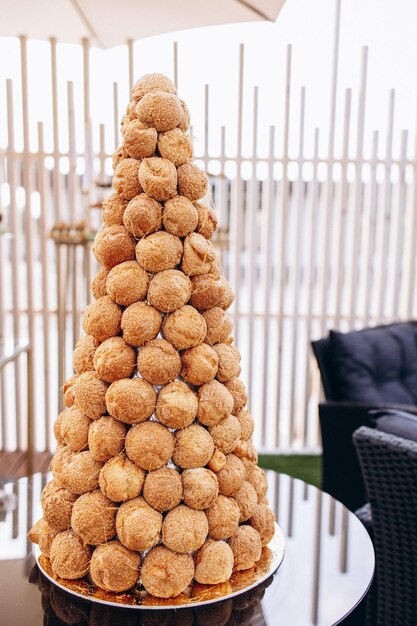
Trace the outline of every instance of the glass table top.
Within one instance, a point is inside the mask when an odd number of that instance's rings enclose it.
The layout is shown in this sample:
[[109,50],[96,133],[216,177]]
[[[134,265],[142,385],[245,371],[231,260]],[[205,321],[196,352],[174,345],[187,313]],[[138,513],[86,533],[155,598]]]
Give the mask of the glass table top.
[[[340,623],[360,602],[366,593],[372,580],[374,569],[374,553],[370,538],[359,520],[328,495],[300,481],[268,470],[268,499],[286,538],[286,552],[284,561],[276,573],[259,587],[235,598],[196,609],[187,608],[176,611],[151,611],[115,609],[86,601],[82,601],[51,585],[36,567],[31,545],[27,541],[26,535],[33,522],[41,517],[40,494],[49,477],[39,474],[3,484],[4,491],[17,497],[9,499],[16,504],[14,510],[0,511],[0,622],[2,626],[41,625],[45,624],[110,625],[200,625],[281,626],[329,626]],[[334,530],[332,520],[333,513],[335,517]]]

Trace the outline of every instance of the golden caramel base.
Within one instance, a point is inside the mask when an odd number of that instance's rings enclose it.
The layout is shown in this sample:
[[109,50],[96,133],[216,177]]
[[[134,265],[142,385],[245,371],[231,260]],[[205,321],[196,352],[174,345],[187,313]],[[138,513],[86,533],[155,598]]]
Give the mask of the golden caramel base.
[[215,585],[203,585],[193,581],[188,594],[183,593],[173,598],[163,599],[154,597],[149,594],[139,585],[126,592],[120,593],[114,593],[105,591],[92,584],[85,578],[74,580],[61,579],[53,573],[49,558],[41,554],[37,546],[36,551],[36,557],[38,565],[43,573],[50,581],[68,592],[85,599],[99,603],[136,608],[153,608],[164,609],[177,608],[183,606],[197,606],[227,599],[255,587],[265,580],[278,569],[284,557],[285,544],[282,532],[279,526],[275,523],[275,534],[269,545],[263,548],[261,558],[254,567],[247,570],[233,573],[229,581]]

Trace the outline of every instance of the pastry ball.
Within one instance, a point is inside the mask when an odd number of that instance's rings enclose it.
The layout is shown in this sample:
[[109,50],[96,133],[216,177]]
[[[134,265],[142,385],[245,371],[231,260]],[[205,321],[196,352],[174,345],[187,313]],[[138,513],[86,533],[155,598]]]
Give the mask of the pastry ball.
[[226,310],[230,307],[234,300],[234,294],[231,286],[227,279],[223,275],[221,278],[223,284],[224,290],[223,295],[219,303],[216,305],[225,310]]
[[137,103],[143,96],[150,92],[159,91],[171,93],[176,93],[175,87],[169,78],[159,73],[151,73],[143,76],[134,84],[131,90],[131,97],[133,101]]
[[185,553],[197,550],[203,545],[208,533],[208,525],[207,518],[203,511],[192,509],[185,505],[181,504],[176,507],[167,513],[162,524],[162,540],[165,546],[175,552]]
[[121,225],[123,221],[123,215],[127,205],[127,201],[123,198],[117,193],[115,192],[105,199],[102,204],[102,213],[103,221],[106,226]]
[[139,372],[144,379],[154,385],[165,385],[179,376],[181,369],[181,359],[179,354],[169,342],[164,339],[158,338],[148,342],[140,349],[138,357],[137,366]]
[[191,294],[191,281],[184,273],[178,270],[170,269],[158,273],[154,275],[149,284],[148,293],[148,299],[149,303],[160,311],[165,313],[169,313],[181,307],[187,303]]
[[118,380],[111,384],[106,393],[106,402],[107,410],[110,415],[118,420],[127,424],[135,424],[140,423],[148,419],[153,413],[155,408],[157,395],[153,386],[143,379],[134,377],[136,378]]
[[115,173],[113,177],[113,187],[120,196],[125,200],[129,201],[142,192],[142,190],[138,174],[141,161],[131,158],[126,158],[119,162],[115,170]]
[[[71,407],[74,403],[74,388],[75,384],[79,377],[79,375],[74,375],[68,378],[60,390],[63,394],[64,398],[64,403],[66,407]],[[56,430],[54,426],[54,431]],[[55,434],[56,436],[56,431]]]
[[256,492],[252,485],[248,481],[244,481],[242,485],[238,491],[234,495],[234,499],[238,505],[240,512],[240,523],[244,522],[248,520],[253,516],[257,506],[258,506],[258,501]]
[[109,272],[106,268],[100,267],[98,270],[91,283],[91,289],[93,297],[97,300],[101,298],[106,295],[107,295],[106,284],[107,277]]
[[207,194],[208,187],[208,179],[206,173],[194,164],[186,163],[186,164],[179,166],[177,171],[178,179],[178,193],[187,197],[193,202],[198,200]]
[[90,574],[93,581],[99,588],[112,592],[120,592],[128,590],[136,584],[139,577],[140,557],[137,553],[127,549],[118,541],[112,541],[106,544],[98,546],[94,551],[91,559],[90,568]]
[[216,251],[212,243],[201,235],[197,233],[193,232],[184,239],[184,249],[181,267],[183,272],[190,276],[194,276],[202,274],[206,274],[212,270],[217,260],[217,256]]
[[184,429],[178,430],[175,434],[175,449],[171,455],[174,463],[184,469],[202,467],[208,463],[214,451],[214,445],[213,440],[209,432],[204,428],[197,424],[193,424]]
[[256,530],[261,540],[262,546],[266,546],[271,540],[275,532],[275,515],[269,507],[265,504],[260,504],[256,503],[253,509],[252,514],[249,520],[249,524]]
[[41,518],[42,519],[38,520],[30,530],[28,534],[29,540],[33,543],[38,544],[41,551],[45,556],[50,557],[50,550],[52,542],[57,533],[52,531],[45,519]]
[[240,489],[244,483],[246,472],[245,467],[240,459],[233,454],[228,454],[226,457],[226,464],[216,475],[219,486],[219,491],[222,495],[229,496],[234,496]]
[[136,257],[139,264],[148,272],[155,273],[174,268],[180,263],[182,256],[183,248],[181,240],[173,235],[164,231],[159,231],[142,239],[137,243],[136,250]]
[[129,156],[135,159],[141,159],[152,156],[155,152],[158,136],[156,129],[144,124],[138,119],[133,119],[123,128],[124,145],[125,149]]
[[246,454],[242,457],[241,458],[244,463],[246,470],[247,476],[250,476],[249,475],[252,470],[254,465],[257,465],[257,458],[252,458],[252,449],[251,451],[252,445],[254,448],[252,441],[247,441],[249,442],[243,442],[246,444],[247,448]]
[[80,495],[98,488],[98,477],[102,464],[94,459],[88,450],[76,453],[72,452],[68,447],[64,447],[56,453],[51,463],[51,468],[54,478],[65,488],[74,494]]
[[181,358],[182,365],[181,374],[185,381],[193,385],[199,386],[214,379],[217,373],[218,365],[218,356],[215,350],[211,347],[204,343],[197,346],[185,350]]
[[128,204],[123,217],[123,223],[127,230],[136,238],[140,238],[159,230],[162,225],[162,208],[161,204],[144,193],[142,193],[131,200]]
[[129,122],[132,120],[136,120],[138,116],[137,117],[135,109],[136,107],[137,101],[135,100],[131,97],[128,104],[126,108],[126,112],[127,122]]
[[262,500],[266,493],[268,488],[265,472],[260,468],[256,465],[253,465],[251,469],[246,474],[246,479],[254,488],[258,496],[258,501]]
[[56,535],[52,542],[50,550],[50,560],[53,573],[63,579],[76,579],[81,578],[86,575],[89,569],[91,554],[91,549],[88,545],[84,545],[81,537],[76,534],[71,530],[66,530]]
[[140,165],[139,170],[139,179],[141,187],[146,194],[157,201],[165,201],[175,196],[177,192],[177,172],[175,167],[172,162],[166,159],[158,157],[152,157],[143,160]]
[[68,460],[73,454],[71,450],[65,445],[58,445],[54,455],[52,457],[49,468],[53,476],[59,484],[61,484],[58,477],[62,472],[63,467]]
[[98,231],[94,241],[93,252],[99,264],[110,270],[114,266],[125,261],[131,260],[135,258],[135,240],[123,225],[115,225],[113,226],[104,226]]
[[230,414],[228,417],[209,429],[212,437],[217,448],[226,454],[228,454],[234,450],[240,439],[241,435],[241,427],[237,418]]
[[219,449],[215,448],[212,456],[208,464],[208,468],[214,472],[216,472],[216,473],[226,465],[226,455],[222,452]]
[[193,306],[186,305],[176,310],[165,317],[162,326],[162,330],[165,338],[178,350],[183,350],[201,344],[205,338],[207,329],[205,320]]
[[145,478],[145,473],[142,469],[138,467],[123,454],[119,454],[107,461],[100,471],[99,478],[99,485],[102,492],[109,500],[116,502],[122,502],[137,497],[141,492]]
[[214,541],[210,539],[204,543],[195,556],[195,572],[194,577],[196,581],[202,584],[218,584],[227,581],[232,576],[234,558],[233,553],[229,545],[223,541]]
[[98,377],[97,373],[92,371],[80,375],[74,385],[74,404],[82,413],[91,419],[99,419],[106,411],[106,406],[105,397],[108,386],[105,382]]
[[174,93],[170,93],[163,91],[153,91],[147,93],[141,98],[136,106],[135,110],[138,117],[141,121],[155,128],[159,132],[166,132],[175,128],[181,122],[183,115],[183,111],[180,100]]
[[112,268],[108,275],[106,282],[106,290],[108,294],[118,305],[127,307],[135,302],[145,299],[147,293],[149,280],[148,274],[139,265],[136,261],[126,261]]
[[213,380],[199,387],[198,394],[198,409],[197,414],[200,422],[209,427],[216,425],[231,414],[233,407],[233,398],[225,386],[216,380]]
[[242,438],[246,441],[250,440],[254,430],[254,422],[253,418],[246,407],[239,412],[236,416],[240,423],[241,427],[241,434]]
[[240,363],[240,354],[234,346],[230,346],[224,343],[221,343],[214,345],[214,349],[218,355],[219,359],[218,366],[217,379],[221,382],[225,382],[239,375],[241,370]]
[[198,223],[196,229],[197,232],[202,235],[207,239],[212,239],[213,236],[217,228],[218,223],[218,219],[216,214],[214,210],[210,207],[201,203],[194,203],[198,213]]
[[118,510],[116,518],[116,526],[118,538],[124,546],[132,550],[141,551],[150,549],[159,542],[163,518],[161,514],[148,505],[142,497],[138,497],[121,504]]
[[240,440],[236,446],[233,451],[233,453],[241,459],[245,458],[247,456],[248,448],[248,442],[242,439],[240,439]]
[[232,413],[236,415],[247,405],[248,398],[245,386],[243,382],[238,378],[234,377],[224,383],[226,387],[229,391],[233,397],[234,403]]
[[218,343],[224,343],[231,333],[233,329],[233,323],[231,317],[224,310],[216,306],[202,312],[202,313],[207,325],[207,332],[205,342],[211,345]]
[[60,486],[55,480],[51,480],[44,488],[42,492],[41,502],[44,520],[46,521],[52,531],[56,533],[68,529],[71,525],[71,515],[73,506],[78,496],[71,493],[66,489]]
[[84,313],[83,322],[83,327],[86,333],[92,336],[99,341],[103,341],[108,338],[116,335],[120,332],[122,312],[119,306],[108,296],[103,297],[87,306]]
[[183,112],[181,120],[179,124],[178,123],[178,128],[185,132],[189,129],[190,123],[190,114],[186,104],[183,100],[180,100],[181,105]]
[[238,527],[240,515],[239,507],[233,499],[222,495],[219,495],[218,497],[205,512],[207,517],[209,529],[209,537],[215,540],[227,539],[234,534]]
[[193,151],[191,137],[179,128],[174,128],[174,129],[159,134],[158,141],[158,149],[161,156],[173,162],[176,167],[187,163],[191,160]]
[[93,297],[97,300],[107,295],[106,284],[107,277],[109,272],[106,268],[99,268],[91,284],[91,288]]
[[123,333],[123,339],[129,344],[136,347],[143,346],[146,342],[156,338],[161,328],[161,316],[158,310],[145,302],[141,301],[132,304],[124,310],[121,320],[121,326]]
[[87,371],[90,371],[94,369],[94,365],[93,360],[96,349],[99,343],[94,337],[87,335],[81,337],[77,342],[73,352],[73,366],[76,373],[81,374]]
[[208,508],[218,496],[218,482],[215,474],[208,469],[201,467],[190,469],[184,470],[182,474],[183,494],[183,498],[186,505],[191,508],[201,510]]
[[66,409],[64,409],[57,417],[54,421],[53,426],[54,435],[56,440],[58,444],[62,446],[66,444],[65,443],[61,434],[61,430],[62,420],[64,415],[66,411]]
[[255,447],[251,441],[247,441],[249,442],[246,442],[247,446],[246,458],[256,464],[258,463],[258,455],[257,451]]
[[[113,171],[116,169],[118,164],[124,159],[128,158],[129,155],[123,145],[119,145],[116,149],[113,155],[112,163]],[[125,129],[130,121],[129,116],[123,116],[121,126],[121,131],[123,135]]]
[[61,435],[63,443],[69,447],[72,451],[77,452],[87,448],[88,444],[88,433],[91,422],[91,419],[84,414],[76,407],[72,406],[63,412],[61,423]]
[[82,539],[85,544],[96,545],[103,543],[111,539],[116,533],[115,523],[117,507],[98,489],[81,495],[76,501],[73,507],[71,519],[71,525],[73,529]]
[[122,378],[127,378],[131,376],[135,368],[136,360],[136,354],[133,348],[125,342],[122,337],[110,337],[101,343],[97,349],[94,356],[94,363],[95,369],[99,377],[109,383]]
[[181,501],[183,493],[182,483],[180,474],[174,468],[163,467],[159,469],[148,473],[146,476],[143,492],[143,496],[149,505],[158,511],[163,512],[170,510],[177,506]]
[[175,381],[164,386],[159,392],[156,407],[156,416],[159,421],[166,426],[173,429],[180,429],[189,426],[194,420],[197,414],[198,402],[196,395],[186,384],[180,381]]
[[163,467],[171,459],[174,449],[174,437],[166,427],[159,423],[150,421],[133,426],[128,432],[126,438],[126,454],[133,462],[144,470],[151,471]]
[[236,447],[233,451],[233,453],[240,457],[246,468],[247,476],[252,469],[252,466],[257,464],[258,460],[256,449],[251,441],[240,440],[240,441]]
[[126,432],[126,428],[124,424],[110,416],[104,415],[98,420],[91,422],[88,437],[88,443],[91,455],[97,461],[105,462],[122,451],[124,447]]
[[166,231],[179,237],[184,237],[194,231],[197,226],[198,220],[198,215],[197,210],[188,198],[181,196],[176,196],[165,202],[163,216],[163,224]]
[[217,305],[221,300],[224,294],[224,286],[222,278],[217,272],[212,270],[210,273],[193,276],[191,280],[192,292],[190,300],[190,304],[199,310],[206,310],[215,307],[222,311]]
[[[122,146],[118,146],[113,156],[113,171],[117,167],[118,163],[124,158],[123,153],[124,150]],[[124,129],[127,125],[131,119],[135,119],[135,117],[131,116],[129,112],[129,104],[126,110],[126,112],[122,117],[120,123],[120,130],[123,135]],[[121,158],[116,157],[116,154],[121,156]]]
[[251,568],[260,559],[262,551],[261,539],[255,529],[247,525],[241,525],[229,539],[228,543],[232,550],[234,558],[234,571],[239,571]]
[[194,564],[192,556],[187,554],[179,554],[175,553],[163,546],[157,546],[150,551],[146,556],[141,571],[141,581],[147,592],[156,597],[165,598],[175,597],[182,592],[191,584],[194,574]]
[[[135,101],[131,98],[126,108],[126,112],[124,117],[126,117],[125,123],[124,124],[124,128],[126,127],[130,120],[131,121],[138,118],[135,110],[137,102]],[[123,122],[123,117],[122,120]]]

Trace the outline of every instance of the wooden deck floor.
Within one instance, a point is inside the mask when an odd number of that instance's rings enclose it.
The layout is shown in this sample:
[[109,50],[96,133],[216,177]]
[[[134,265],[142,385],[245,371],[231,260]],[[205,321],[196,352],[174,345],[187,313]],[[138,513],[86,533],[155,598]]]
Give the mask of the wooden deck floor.
[[0,451],[0,479],[9,478],[18,478],[38,472],[47,472],[52,455],[50,452],[34,452],[31,459],[28,458],[28,451]]

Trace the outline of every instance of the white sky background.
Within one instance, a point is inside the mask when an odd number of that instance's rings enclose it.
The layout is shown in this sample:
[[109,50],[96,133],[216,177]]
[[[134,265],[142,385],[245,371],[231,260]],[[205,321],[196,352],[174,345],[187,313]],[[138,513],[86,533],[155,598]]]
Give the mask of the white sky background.
[[[179,95],[189,104],[197,145],[197,152],[201,152],[204,129],[204,84],[210,84],[209,133],[210,154],[219,153],[220,125],[227,126],[227,154],[235,153],[237,108],[239,43],[245,43],[244,138],[243,153],[250,156],[252,148],[253,86],[259,86],[259,153],[266,156],[269,125],[276,125],[276,155],[282,153],[286,46],[293,43],[292,68],[290,153],[297,155],[300,87],[306,86],[305,152],[307,157],[312,155],[314,127],[321,128],[320,153],[326,156],[335,4],[335,0],[288,0],[276,23],[253,23],[204,28],[158,36],[136,42],[134,52],[136,78],[147,72],[158,71],[173,76],[173,41],[178,41],[179,59]],[[366,147],[369,154],[371,132],[377,128],[385,137],[389,88],[396,88],[394,151],[398,157],[400,130],[410,129],[409,156],[413,154],[416,116],[417,40],[416,34],[417,4],[414,0],[343,0],[342,8],[338,94],[337,99],[336,152],[340,154],[343,120],[344,89],[353,87],[352,125],[352,156],[354,152],[361,49],[363,45],[369,45],[366,118]],[[121,46],[108,50],[93,49],[91,53],[91,105],[95,142],[98,138],[98,123],[107,124],[106,147],[110,153],[113,149],[113,81],[119,82],[119,110],[121,116],[128,100],[127,47]],[[28,44],[31,148],[37,149],[36,124],[41,119],[45,125],[47,150],[52,150],[52,117],[49,43],[30,40]],[[78,151],[83,151],[82,112],[82,50],[79,45],[59,44],[58,49],[60,135],[60,150],[67,150],[67,80],[74,81]],[[0,145],[7,145],[5,118],[5,78],[13,78],[16,103],[20,98],[20,66],[19,43],[16,39],[0,38],[0,131]],[[15,104],[16,144],[21,149],[20,117],[22,108]],[[379,154],[383,156],[384,144],[381,140]]]

